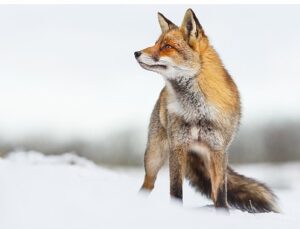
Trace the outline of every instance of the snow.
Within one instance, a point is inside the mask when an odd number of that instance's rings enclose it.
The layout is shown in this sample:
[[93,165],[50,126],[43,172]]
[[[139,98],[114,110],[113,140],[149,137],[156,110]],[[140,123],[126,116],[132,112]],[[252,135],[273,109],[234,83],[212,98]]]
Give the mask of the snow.
[[300,222],[299,218],[298,197],[300,190],[300,163],[289,163],[281,165],[269,165],[265,164],[241,166],[236,168],[239,172],[262,180],[271,186],[279,198],[283,214],[268,213],[260,214],[251,214],[232,209],[229,214],[217,211],[213,208],[208,206],[211,202],[203,198],[185,183],[184,188],[184,206],[180,205],[174,201],[170,201],[168,193],[168,173],[166,169],[160,173],[155,190],[148,196],[138,193],[144,173],[142,169],[109,169],[98,166],[88,160],[72,154],[66,154],[58,156],[46,156],[37,152],[20,152],[10,153],[6,158],[0,159],[0,229],[77,229],[121,228],[206,228],[231,227],[252,228],[256,227],[279,228],[299,228]]

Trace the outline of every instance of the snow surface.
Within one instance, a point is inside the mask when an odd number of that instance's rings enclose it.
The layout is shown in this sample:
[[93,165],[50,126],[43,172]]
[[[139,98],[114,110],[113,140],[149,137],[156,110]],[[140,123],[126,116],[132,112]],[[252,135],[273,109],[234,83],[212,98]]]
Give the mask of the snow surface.
[[300,213],[298,196],[300,192],[300,163],[291,163],[280,165],[269,165],[265,164],[241,166],[236,168],[239,172],[262,180],[271,186],[279,197],[283,214],[268,213],[260,214],[251,214],[232,209],[229,214],[218,212],[213,208],[208,206],[211,202],[203,198],[185,183],[184,188],[184,207],[170,200],[168,193],[168,173],[166,169],[160,173],[155,190],[148,196],[137,193],[144,175],[142,169],[106,169],[98,166],[86,159],[70,154],[66,154],[59,156],[45,156],[37,152],[13,152],[5,158],[0,160],[0,229],[63,229],[136,228],[217,228],[221,227],[248,228],[300,228]]

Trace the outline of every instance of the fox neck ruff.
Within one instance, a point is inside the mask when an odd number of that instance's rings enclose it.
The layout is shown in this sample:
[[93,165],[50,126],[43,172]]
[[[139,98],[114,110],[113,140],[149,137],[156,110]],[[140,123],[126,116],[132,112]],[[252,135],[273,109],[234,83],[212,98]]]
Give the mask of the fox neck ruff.
[[178,77],[171,79],[167,79],[166,82],[167,89],[170,95],[168,101],[168,111],[173,114],[177,115],[181,117],[188,122],[198,121],[204,119],[210,120],[214,118],[214,115],[216,111],[214,107],[210,106],[206,101],[205,97],[201,90],[199,86],[197,77],[188,77],[184,76],[182,77]]

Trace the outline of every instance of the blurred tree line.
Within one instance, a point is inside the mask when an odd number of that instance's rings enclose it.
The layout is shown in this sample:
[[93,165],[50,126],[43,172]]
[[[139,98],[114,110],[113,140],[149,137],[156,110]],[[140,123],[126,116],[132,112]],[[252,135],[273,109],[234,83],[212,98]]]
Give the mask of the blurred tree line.
[[[67,152],[71,152],[89,159],[98,164],[113,166],[141,166],[143,163],[143,156],[146,144],[146,140],[147,132],[135,129],[127,129],[116,133],[112,134],[96,141],[80,139],[76,139],[61,141],[50,136],[28,137],[21,140],[9,141],[0,141],[0,152],[1,156],[5,156],[9,152],[17,150],[32,150],[42,152],[46,154],[61,154]],[[300,122],[283,121],[278,123],[269,123],[258,126],[242,126],[236,136],[229,150],[229,159],[231,163],[246,163],[269,162],[282,162],[300,160]]]

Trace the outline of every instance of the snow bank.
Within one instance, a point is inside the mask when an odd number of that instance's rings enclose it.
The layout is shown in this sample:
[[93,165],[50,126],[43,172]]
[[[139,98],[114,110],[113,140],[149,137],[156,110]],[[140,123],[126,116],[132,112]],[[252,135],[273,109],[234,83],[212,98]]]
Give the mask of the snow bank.
[[[296,205],[300,187],[299,171],[300,165],[295,163],[277,167],[264,165],[254,166],[246,166],[238,168],[239,172],[257,177],[268,179],[268,183],[275,184],[275,191],[280,199],[284,214],[267,213],[263,214],[249,214],[235,210],[231,210],[229,215],[221,212],[216,212],[213,208],[205,206],[210,202],[204,199],[185,183],[184,190],[184,203],[183,207],[169,200],[168,193],[168,175],[166,171],[162,171],[157,182],[157,187],[150,196],[146,197],[137,193],[142,180],[143,170],[121,170],[111,171],[104,169],[85,159],[71,154],[66,154],[59,156],[45,156],[36,152],[14,152],[4,159],[0,159],[0,229],[62,229],[137,228],[207,228],[232,227],[251,228],[255,227],[280,228],[299,228],[300,222],[298,218],[300,210]],[[278,185],[281,179],[288,179],[283,186]]]

